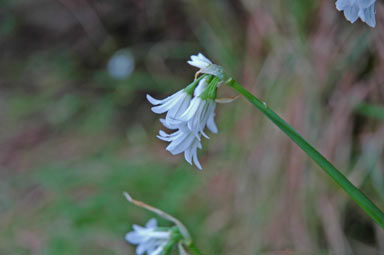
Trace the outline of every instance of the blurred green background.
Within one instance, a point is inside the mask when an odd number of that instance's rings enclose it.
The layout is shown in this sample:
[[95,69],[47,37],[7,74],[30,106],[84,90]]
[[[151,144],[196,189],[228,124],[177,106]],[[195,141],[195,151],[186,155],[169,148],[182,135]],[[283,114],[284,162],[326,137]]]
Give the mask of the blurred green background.
[[[384,9],[382,3],[377,3],[377,26],[374,30],[359,21],[352,25],[335,8],[334,1],[188,0],[181,1],[115,0],[0,0],[0,255],[135,254],[135,248],[124,241],[124,236],[134,222],[141,225],[155,215],[129,204],[121,193],[126,190],[134,197],[166,211],[182,220],[190,230],[198,246],[207,255],[284,254],[384,254],[384,233],[312,162],[286,137],[253,107],[242,99],[217,107],[218,134],[205,141],[199,157],[205,169],[201,172],[188,165],[182,156],[172,156],[165,150],[166,144],[155,137],[161,125],[145,98],[146,92],[157,98],[165,97],[189,84],[196,70],[185,63],[190,55],[201,52],[224,67],[246,87],[266,102],[306,138],[371,198],[379,207],[384,208]],[[228,88],[221,88],[219,94],[226,96],[237,95]]]

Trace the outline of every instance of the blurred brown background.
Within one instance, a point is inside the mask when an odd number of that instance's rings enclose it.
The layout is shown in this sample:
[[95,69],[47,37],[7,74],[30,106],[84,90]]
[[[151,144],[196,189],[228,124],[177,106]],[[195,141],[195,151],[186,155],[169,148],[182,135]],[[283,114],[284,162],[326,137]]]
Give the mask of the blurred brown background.
[[[382,2],[376,4],[377,27],[372,29],[360,21],[352,25],[335,8],[334,1],[185,0],[179,1],[112,0],[1,0],[0,6],[0,254],[72,254],[135,254],[134,248],[123,240],[133,223],[142,225],[153,215],[127,203],[121,193],[128,190],[135,198],[145,201],[178,217],[189,227],[197,244],[205,254],[223,255],[264,254],[384,254],[384,232],[299,149],[268,120],[243,99],[217,107],[218,134],[205,141],[199,156],[205,170],[201,172],[188,165],[181,156],[172,156],[165,150],[166,144],[155,137],[161,125],[145,99],[146,92],[160,99],[186,86],[193,78],[195,69],[185,63],[190,55],[200,52],[223,66],[246,87],[263,100],[284,118],[382,208],[384,195],[384,7]],[[223,88],[220,94],[235,95],[232,90]]]

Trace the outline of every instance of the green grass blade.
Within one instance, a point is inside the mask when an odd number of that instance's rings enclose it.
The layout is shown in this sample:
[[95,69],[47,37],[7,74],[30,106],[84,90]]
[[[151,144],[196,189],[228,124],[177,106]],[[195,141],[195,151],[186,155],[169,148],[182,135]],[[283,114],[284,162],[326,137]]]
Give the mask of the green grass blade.
[[226,83],[241,94],[272,121],[276,125],[290,138],[311,158],[346,192],[379,226],[384,229],[384,213],[372,202],[356,187],[338,170],[323,156],[289,125],[264,103],[258,99],[234,80],[232,78]]
[[371,104],[366,103],[362,103],[357,105],[356,110],[359,113],[364,115],[368,117],[372,117],[372,118],[380,120],[384,120],[384,106]]

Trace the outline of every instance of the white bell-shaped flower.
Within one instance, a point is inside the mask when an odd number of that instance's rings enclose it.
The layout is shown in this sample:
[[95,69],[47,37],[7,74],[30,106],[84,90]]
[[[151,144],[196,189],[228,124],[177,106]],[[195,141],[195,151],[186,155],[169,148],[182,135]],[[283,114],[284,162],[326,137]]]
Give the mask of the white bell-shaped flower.
[[191,100],[189,94],[183,90],[178,92],[173,95],[162,100],[155,99],[148,95],[147,96],[148,101],[157,106],[152,107],[152,111],[159,114],[167,112],[166,119],[160,119],[161,123],[167,128],[175,131],[170,134],[160,130],[158,138],[169,143],[166,149],[173,155],[183,153],[186,160],[190,165],[195,164],[199,169],[203,169],[198,159],[197,150],[202,148],[201,141],[201,134],[208,138],[204,131],[206,125],[212,133],[217,133],[217,127],[214,121],[215,112],[214,114],[216,103],[215,105],[214,99],[202,99],[202,94],[205,93],[209,86],[209,81],[211,77],[206,76],[199,80],[198,84],[193,91],[194,98]]
[[132,244],[137,245],[136,254],[139,255],[159,255],[162,253],[165,246],[169,241],[171,237],[171,231],[163,231],[157,230],[157,223],[156,219],[152,218],[146,223],[145,228],[137,225],[133,225],[134,231],[127,233],[125,237],[126,241]]
[[159,131],[158,138],[169,143],[166,149],[173,155],[184,153],[185,160],[191,164],[195,164],[200,170],[202,168],[197,155],[197,150],[202,148],[201,140],[201,136],[209,138],[204,130],[206,126],[212,133],[217,133],[218,129],[215,123],[216,91],[219,84],[226,75],[220,66],[214,64],[207,58],[203,54],[191,55],[191,59],[188,63],[200,69],[199,73],[205,73],[184,89],[164,99],[159,100],[147,95],[147,100],[154,105],[151,110],[158,114],[166,113],[165,119],[160,119],[161,122],[167,129],[176,130],[172,133],[167,133],[162,130]]
[[344,11],[344,15],[346,19],[352,23],[353,23],[360,17],[361,20],[367,24],[372,27],[376,27],[375,12],[375,4],[376,0],[337,0],[336,2],[336,6],[337,10],[342,11]]

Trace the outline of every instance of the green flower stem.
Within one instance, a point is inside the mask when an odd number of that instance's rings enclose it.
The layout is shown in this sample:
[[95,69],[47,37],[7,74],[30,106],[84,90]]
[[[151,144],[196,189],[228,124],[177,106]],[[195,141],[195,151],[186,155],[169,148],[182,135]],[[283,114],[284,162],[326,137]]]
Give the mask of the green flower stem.
[[193,244],[195,243],[190,243],[188,246],[188,251],[189,251],[191,255],[202,255],[202,254],[198,248]]
[[356,187],[338,170],[323,156],[314,148],[300,135],[290,126],[264,103],[258,99],[234,80],[231,77],[226,83],[241,94],[265,115],[276,125],[290,138],[311,158],[346,192],[383,230],[384,228],[384,213],[372,202]]

